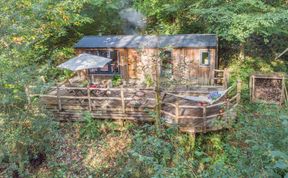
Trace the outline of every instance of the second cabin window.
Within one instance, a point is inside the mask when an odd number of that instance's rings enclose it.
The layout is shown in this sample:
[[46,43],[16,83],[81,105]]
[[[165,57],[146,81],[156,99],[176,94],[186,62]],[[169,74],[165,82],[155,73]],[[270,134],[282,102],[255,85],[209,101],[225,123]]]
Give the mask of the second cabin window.
[[200,65],[203,66],[210,66],[210,55],[209,51],[202,51],[200,54]]

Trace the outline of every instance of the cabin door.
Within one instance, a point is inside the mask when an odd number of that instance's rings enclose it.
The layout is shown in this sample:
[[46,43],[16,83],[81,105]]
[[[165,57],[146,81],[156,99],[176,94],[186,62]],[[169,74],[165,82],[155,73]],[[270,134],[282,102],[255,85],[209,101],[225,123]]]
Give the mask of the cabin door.
[[188,74],[189,80],[190,80],[192,84],[193,83],[198,80],[199,76],[199,67],[198,58],[196,57],[197,53],[194,49],[186,49],[184,55],[186,59],[186,65],[189,67],[185,70],[188,70]]

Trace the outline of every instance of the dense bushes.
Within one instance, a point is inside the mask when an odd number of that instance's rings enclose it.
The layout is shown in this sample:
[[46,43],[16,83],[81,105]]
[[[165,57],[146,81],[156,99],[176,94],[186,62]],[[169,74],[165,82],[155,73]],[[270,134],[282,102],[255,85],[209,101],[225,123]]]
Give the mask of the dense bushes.
[[276,106],[270,106],[258,104],[254,105],[246,104],[241,108],[239,109],[238,122],[235,126],[235,128],[229,132],[226,140],[223,144],[225,145],[222,156],[226,158],[215,164],[211,165],[208,170],[205,171],[206,176],[233,176],[237,177],[241,176],[248,177],[280,177],[287,176],[288,171],[287,168],[287,152],[288,154],[287,145],[287,122],[288,117],[287,108],[279,108]]
[[10,176],[14,175],[25,176],[29,175],[30,170],[36,168],[42,164],[47,158],[48,154],[52,153],[55,145],[53,144],[57,139],[58,135],[57,124],[43,114],[36,115],[32,115],[25,113],[17,113],[13,116],[1,115],[0,134],[1,145],[0,146],[0,164],[2,169],[6,171],[1,173],[10,177]]
[[121,172],[122,177],[183,177],[191,175],[196,175],[197,161],[193,156],[193,151],[194,138],[187,135],[178,135],[177,128],[171,128],[162,130],[160,135],[156,135],[154,126],[146,125],[140,129],[135,130],[134,136],[131,149],[128,154],[129,155],[129,159],[123,170],[125,171]]

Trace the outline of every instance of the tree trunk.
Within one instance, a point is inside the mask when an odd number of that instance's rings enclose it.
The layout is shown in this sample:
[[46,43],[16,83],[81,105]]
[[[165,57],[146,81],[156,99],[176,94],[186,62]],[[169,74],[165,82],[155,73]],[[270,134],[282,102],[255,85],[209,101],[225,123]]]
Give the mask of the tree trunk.
[[240,60],[244,60],[245,58],[245,48],[244,43],[241,43],[239,47],[239,58]]
[[158,66],[158,60],[155,60],[155,70],[156,74],[155,83],[156,84],[155,88],[156,110],[155,108],[156,114],[155,119],[156,131],[159,136],[160,130],[161,108],[161,99],[160,82],[160,76]]

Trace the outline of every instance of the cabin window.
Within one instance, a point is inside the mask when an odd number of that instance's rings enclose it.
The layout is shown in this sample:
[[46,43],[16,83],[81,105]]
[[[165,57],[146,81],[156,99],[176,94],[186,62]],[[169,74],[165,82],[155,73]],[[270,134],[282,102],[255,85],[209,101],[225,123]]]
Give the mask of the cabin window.
[[162,51],[160,52],[161,62],[161,75],[164,77],[168,77],[172,75],[173,62],[172,61],[172,52],[169,50],[164,50],[166,51]]
[[210,55],[209,51],[202,51],[200,55],[200,64],[203,66],[210,66]]
[[88,70],[88,73],[91,74],[114,74],[119,73],[120,69],[119,71],[118,53],[117,50],[86,50],[85,52],[87,53],[96,55],[112,59],[112,61],[104,66],[105,67],[99,68],[93,68]]

